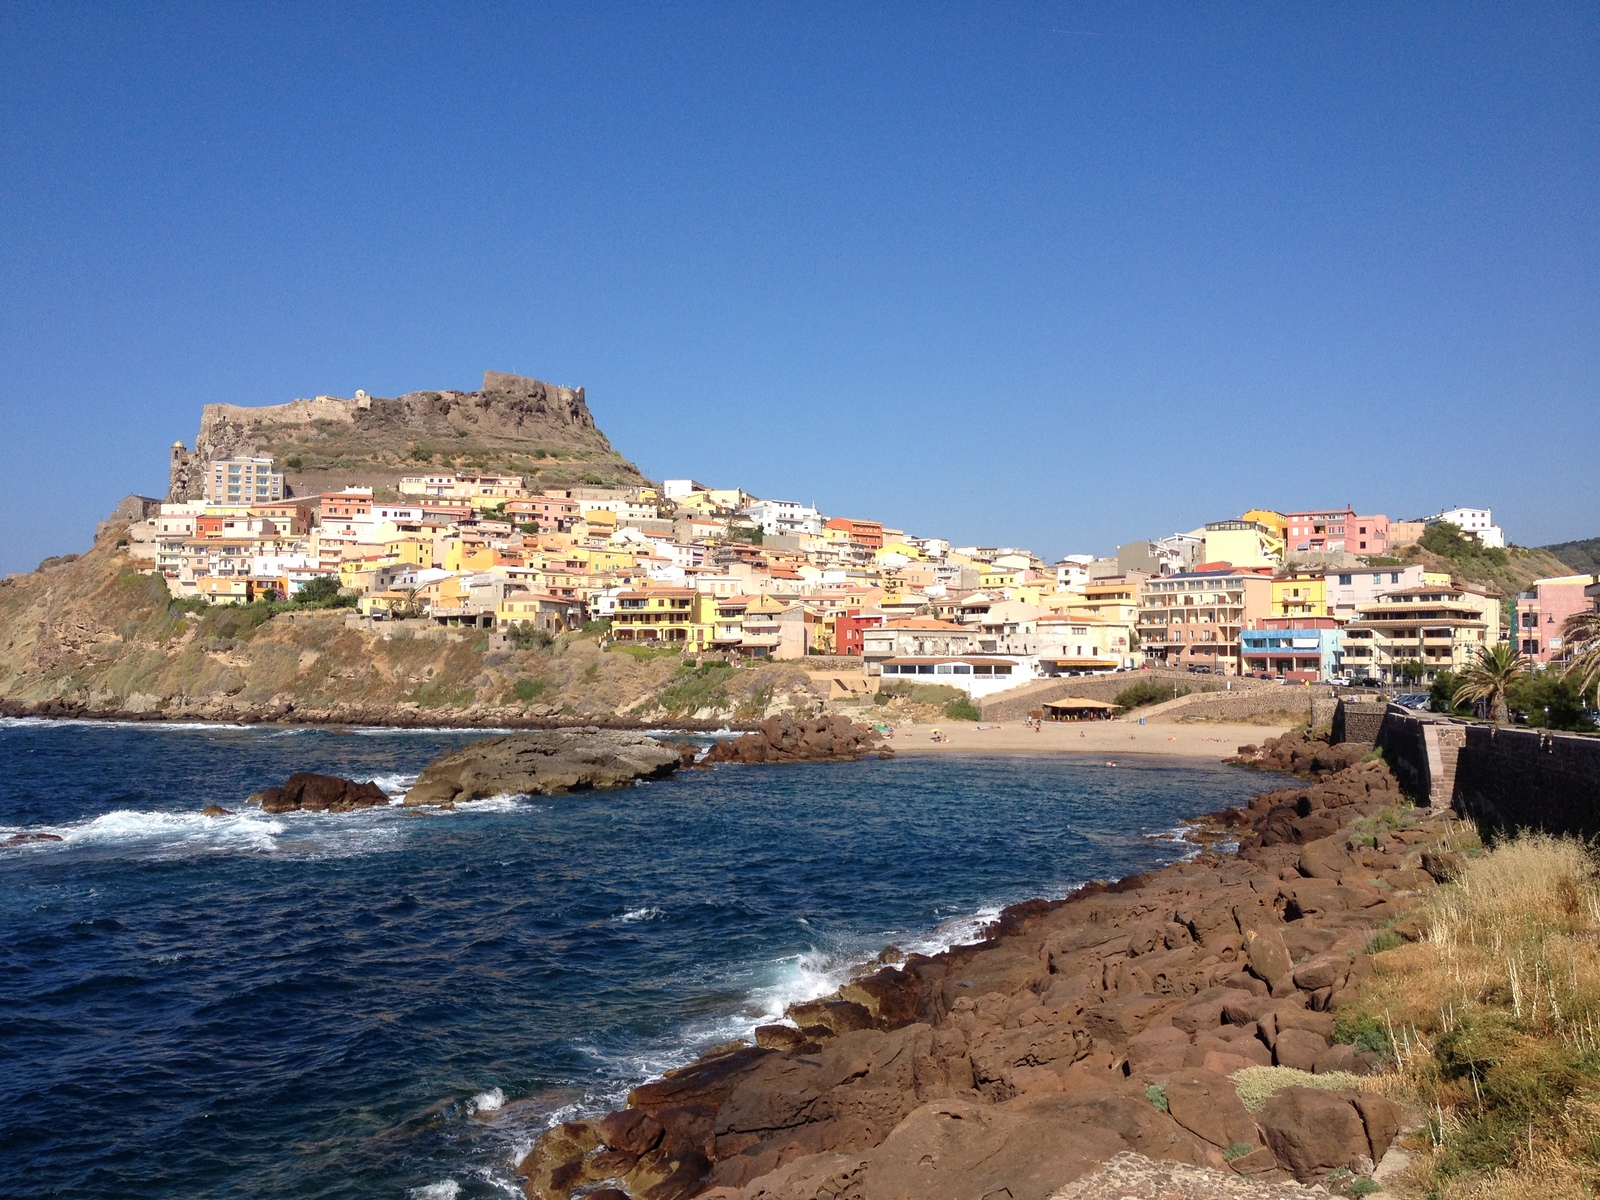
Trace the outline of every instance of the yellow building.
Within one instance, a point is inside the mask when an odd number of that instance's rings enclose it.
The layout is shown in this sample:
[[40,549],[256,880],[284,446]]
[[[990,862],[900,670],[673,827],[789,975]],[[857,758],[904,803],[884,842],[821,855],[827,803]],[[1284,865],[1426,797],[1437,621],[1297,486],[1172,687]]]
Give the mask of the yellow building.
[[477,543],[470,543],[454,540],[447,544],[443,564],[443,569],[454,572],[479,572],[488,570],[496,565],[496,552],[490,547]]
[[1255,522],[1241,519],[1208,523],[1204,528],[1204,562],[1209,563],[1226,563],[1234,567],[1248,567],[1277,566],[1281,562],[1284,546],[1283,538],[1274,536],[1266,527]]
[[251,581],[244,577],[202,576],[194,580],[195,594],[209,603],[217,605],[232,605],[249,603],[253,599]]
[[1285,515],[1273,510],[1254,509],[1241,515],[1240,520],[1252,522],[1261,526],[1280,542],[1286,541],[1288,522]]
[[886,555],[897,554],[912,560],[919,560],[923,558],[924,554],[921,548],[899,540],[886,540],[885,544],[874,551],[874,558],[881,559]]
[[1025,568],[1002,567],[989,565],[982,568],[979,575],[979,589],[986,591],[1021,588],[1026,582],[1027,572]]
[[434,559],[434,545],[432,541],[411,537],[396,539],[385,543],[385,554],[388,559],[395,562],[403,562],[423,569],[432,568]]
[[686,588],[652,588],[619,593],[612,617],[611,637],[618,642],[695,648],[707,645],[712,637],[715,608],[712,598]]
[[1322,573],[1292,572],[1287,575],[1274,578],[1271,585],[1271,616],[1276,617],[1326,617],[1332,615],[1327,598],[1326,576]]

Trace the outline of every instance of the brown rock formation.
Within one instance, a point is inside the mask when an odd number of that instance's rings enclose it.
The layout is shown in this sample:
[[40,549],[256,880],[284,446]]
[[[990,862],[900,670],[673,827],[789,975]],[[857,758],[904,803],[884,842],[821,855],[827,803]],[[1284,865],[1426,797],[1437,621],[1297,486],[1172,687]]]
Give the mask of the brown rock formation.
[[[298,811],[343,812],[389,804],[389,797],[375,784],[308,772],[292,774],[283,786],[268,788],[250,795],[245,802],[259,805],[264,812],[275,813]],[[224,815],[224,810],[219,810],[206,815]]]
[[1370,751],[1370,747],[1354,743],[1330,744],[1326,737],[1313,735],[1301,729],[1270,739],[1261,746],[1250,745],[1240,746],[1236,755],[1229,762],[1305,776],[1318,776],[1340,771],[1362,760]]
[[852,761],[872,751],[885,758],[891,755],[871,728],[841,716],[811,720],[796,720],[787,716],[775,716],[763,720],[757,730],[729,741],[718,741],[702,761],[706,765],[724,762],[763,763],[805,761]]
[[[532,1200],[563,1200],[607,1186],[637,1200],[795,1200],[1007,1195],[1013,1200],[1041,1200],[1115,1156],[1118,1163],[1178,1163],[1261,1180],[1318,1180],[1337,1167],[1369,1172],[1399,1128],[1393,1104],[1369,1093],[1286,1088],[1255,1116],[1246,1111],[1227,1075],[1241,1067],[1278,1064],[1315,1072],[1371,1070],[1376,1057],[1333,1042],[1334,1009],[1371,970],[1363,948],[1378,925],[1404,914],[1432,879],[1421,867],[1416,830],[1355,841],[1338,832],[1355,817],[1403,802],[1384,764],[1371,761],[1254,799],[1247,807],[1214,816],[1242,841],[1237,856],[1210,855],[1111,885],[1091,883],[1063,901],[1033,901],[1006,909],[982,943],[881,967],[822,1000],[790,1007],[791,1025],[762,1027],[755,1046],[724,1047],[635,1091],[622,1112],[562,1125],[542,1138],[520,1168]],[[793,752],[803,739],[778,725],[761,731],[758,754]]]
[[479,740],[429,763],[405,797],[406,805],[440,805],[504,794],[548,794],[627,785],[638,779],[667,775],[682,763],[681,751],[645,734],[588,727],[577,729],[543,731]]
[[615,452],[593,420],[582,388],[568,388],[502,372],[486,371],[480,391],[419,391],[392,398],[323,396],[260,408],[216,403],[204,407],[194,450],[174,445],[169,470],[169,500],[191,499],[203,494],[205,464],[214,459],[238,455],[272,456],[293,492],[304,495],[352,484],[392,487],[404,473],[452,466],[456,459],[470,459],[510,473],[548,475],[547,483],[577,482],[582,475],[597,475],[608,484],[627,486],[640,482],[638,469]]

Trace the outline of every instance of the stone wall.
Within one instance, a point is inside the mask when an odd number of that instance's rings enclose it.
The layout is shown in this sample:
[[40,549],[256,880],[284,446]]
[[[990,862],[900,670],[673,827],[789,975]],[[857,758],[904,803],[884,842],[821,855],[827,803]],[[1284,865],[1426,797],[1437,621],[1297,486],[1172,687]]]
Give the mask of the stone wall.
[[1600,738],[1532,729],[1506,728],[1474,723],[1457,726],[1463,735],[1455,777],[1454,796],[1456,807],[1484,827],[1498,830],[1535,829],[1590,838],[1600,835]]
[[1251,679],[1230,679],[1164,670],[1140,670],[1104,675],[1041,680],[1011,691],[999,693],[980,702],[979,707],[984,721],[1020,720],[1049,701],[1071,697],[1110,701],[1128,687],[1147,681],[1155,681],[1181,689],[1188,688],[1192,695],[1200,695],[1200,688],[1210,688],[1222,695],[1269,693],[1275,696],[1286,689],[1275,683]]
[[1385,758],[1405,794],[1417,803],[1427,803],[1433,791],[1424,730],[1428,719],[1394,706],[1387,706],[1375,743],[1384,753]]
[[1185,697],[1149,719],[1154,723],[1192,722],[1199,720],[1222,722],[1236,722],[1281,715],[1283,724],[1295,725],[1308,722],[1315,724],[1315,707],[1326,698],[1326,690],[1299,686],[1274,685],[1269,688],[1243,692],[1235,691]]
[[1589,838],[1600,835],[1600,738],[1532,729],[1508,728],[1411,712],[1391,705],[1384,717],[1377,742],[1406,794],[1417,803],[1440,807],[1451,805],[1485,829],[1495,831],[1534,829]]
[[1331,719],[1333,744],[1355,743],[1371,747],[1377,744],[1387,706],[1385,702],[1342,699],[1338,701]]

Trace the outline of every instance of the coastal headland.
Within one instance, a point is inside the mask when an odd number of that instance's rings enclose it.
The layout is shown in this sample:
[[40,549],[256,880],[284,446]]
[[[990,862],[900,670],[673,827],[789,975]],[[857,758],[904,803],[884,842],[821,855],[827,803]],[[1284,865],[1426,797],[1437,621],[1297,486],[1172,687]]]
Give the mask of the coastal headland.
[[941,1195],[1041,1200],[1120,1155],[1209,1169],[1222,1181],[1347,1181],[1372,1174],[1401,1127],[1401,1109],[1362,1084],[1378,1057],[1338,1035],[1337,1012],[1371,972],[1374,933],[1419,936],[1412,909],[1435,884],[1448,821],[1410,806],[1384,762],[1298,736],[1271,740],[1246,757],[1268,764],[1320,762],[1327,770],[1196,823],[1196,840],[1213,845],[1236,840],[1236,853],[1205,852],[1159,872],[1081,887],[1064,899],[1028,901],[1003,910],[982,941],[929,956],[885,951],[878,966],[826,998],[789,1007],[786,1023],[758,1027],[754,1041],[715,1048],[691,1064],[635,1089],[623,1110],[555,1126],[519,1164],[529,1199],[740,1200],[894,1200]]

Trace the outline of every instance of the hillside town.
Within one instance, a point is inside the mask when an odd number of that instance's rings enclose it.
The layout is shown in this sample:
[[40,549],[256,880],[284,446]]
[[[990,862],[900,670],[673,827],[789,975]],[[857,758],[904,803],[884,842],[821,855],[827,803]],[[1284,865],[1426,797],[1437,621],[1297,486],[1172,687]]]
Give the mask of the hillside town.
[[203,497],[179,502],[130,497],[129,552],[177,596],[219,605],[294,600],[308,587],[348,603],[367,621],[414,621],[546,638],[588,626],[615,642],[728,659],[803,659],[821,654],[859,660],[864,689],[895,682],[949,685],[977,699],[1043,678],[1129,671],[1148,665],[1203,674],[1303,682],[1419,684],[1467,666],[1515,625],[1517,649],[1539,664],[1562,659],[1561,621],[1596,602],[1600,588],[1589,574],[1538,580],[1504,614],[1500,597],[1394,555],[1440,524],[1488,549],[1506,545],[1489,508],[1455,508],[1410,521],[1344,508],[1289,512],[1260,508],[1168,536],[1119,545],[1113,555],[1071,554],[1051,564],[1026,548],[956,545],[861,518],[829,516],[809,505],[678,479],[626,488],[575,487],[531,490],[522,476],[447,472],[403,476],[395,489],[352,488],[292,497],[271,458],[237,457],[207,463]]

